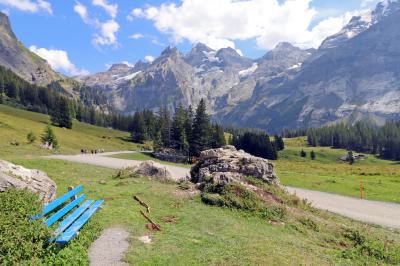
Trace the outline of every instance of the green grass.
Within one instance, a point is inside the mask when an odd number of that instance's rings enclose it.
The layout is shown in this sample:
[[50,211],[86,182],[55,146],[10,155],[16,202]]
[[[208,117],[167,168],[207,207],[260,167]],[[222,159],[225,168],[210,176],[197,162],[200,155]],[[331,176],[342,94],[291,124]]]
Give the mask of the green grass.
[[[359,197],[360,191],[360,179],[362,178],[366,199],[374,200],[395,202],[400,203],[400,163],[391,161],[377,159],[374,156],[368,155],[368,159],[361,161],[357,161],[354,165],[350,165],[339,160],[339,157],[347,154],[346,150],[334,149],[323,147],[308,147],[305,138],[298,138],[294,139],[285,139],[286,149],[279,153],[280,159],[274,163],[276,166],[277,172],[283,184],[290,186],[314,190],[330,192],[355,197]],[[310,154],[311,150],[315,150],[316,156],[316,161],[310,161]],[[300,158],[300,152],[303,148],[307,153],[307,158]]]
[[[369,226],[338,216],[312,209],[299,203],[299,207],[287,207],[287,214],[280,225],[272,225],[266,219],[247,211],[204,205],[199,194],[194,196],[178,188],[176,184],[162,183],[145,178],[114,179],[115,170],[88,165],[43,158],[38,156],[49,154],[36,144],[30,145],[26,143],[26,134],[32,130],[38,137],[48,122],[49,117],[0,105],[0,158],[9,160],[17,164],[44,171],[58,184],[58,196],[66,192],[68,186],[84,185],[84,192],[88,198],[105,199],[104,207],[83,230],[79,237],[57,254],[59,265],[68,261],[79,261],[80,266],[87,264],[87,242],[91,235],[95,234],[96,227],[90,224],[98,224],[102,229],[117,225],[124,226],[130,233],[130,248],[126,255],[126,261],[133,265],[353,265],[376,265],[395,264],[400,261],[397,257],[400,253],[393,249],[391,242],[400,243],[400,235],[398,231]],[[357,177],[363,172],[368,198],[379,189],[369,186],[379,178],[382,180],[382,199],[394,197],[396,188],[400,188],[397,183],[390,181],[399,179],[397,163],[370,158],[363,162],[359,162],[352,166],[337,161],[337,157],[345,151],[322,148],[313,148],[317,155],[317,160],[313,162],[298,155],[302,147],[308,152],[312,149],[305,146],[305,140],[300,138],[286,141],[287,149],[281,153],[281,160],[276,162],[278,174],[284,184],[357,196],[350,186],[358,186]],[[138,146],[127,141],[129,134],[75,122],[73,130],[55,128],[61,147],[59,152],[67,154],[79,153],[80,148],[104,148],[108,150],[121,150],[138,149]],[[131,198],[135,194],[151,206],[151,216],[162,228],[162,232],[149,232],[145,227],[146,222],[139,212],[141,206]],[[146,154],[117,155],[130,159],[147,160]],[[153,242],[147,245],[139,241],[138,237],[151,234]],[[178,222],[169,224],[161,221],[164,216],[175,216]],[[17,147],[9,145],[13,139],[22,143]]]
[[[49,117],[46,115],[22,110],[3,105],[0,105],[0,158],[20,158],[21,156],[46,155],[53,153],[40,148],[40,138],[45,128],[49,123]],[[80,153],[80,149],[84,148],[91,149],[105,149],[106,151],[127,150],[137,150],[140,146],[129,141],[129,133],[94,126],[76,121],[74,121],[72,130],[53,127],[59,142],[60,149],[54,152],[65,154],[75,154]],[[31,130],[37,137],[36,143],[28,144],[26,136]],[[21,145],[15,146],[9,144],[13,141],[17,141]]]
[[[299,211],[299,221],[288,220],[284,226],[272,226],[265,220],[246,212],[209,206],[201,202],[200,196],[191,196],[178,189],[177,185],[161,183],[144,178],[125,180],[113,179],[114,170],[87,165],[48,159],[19,159],[12,161],[30,168],[36,168],[47,172],[58,185],[58,194],[65,193],[68,186],[83,184],[88,198],[102,198],[106,200],[104,207],[94,218],[104,229],[117,224],[125,227],[131,234],[129,251],[126,255],[126,260],[133,265],[291,265],[356,265],[379,264],[373,259],[367,256],[365,260],[353,259],[344,259],[341,241],[345,241],[342,235],[345,228],[351,228],[371,237],[380,237],[400,241],[399,234],[375,227],[366,227],[356,222],[325,213]],[[146,222],[139,212],[141,206],[132,199],[132,195],[137,195],[151,206],[151,216],[162,228],[161,232],[149,232],[145,227]],[[136,238],[149,233],[154,241],[149,245],[143,244]],[[163,216],[176,216],[177,223],[168,224],[161,221]],[[85,228],[81,235],[87,234]]]
[[178,167],[189,168],[190,170],[191,166],[190,164],[176,163],[163,161],[155,158],[150,155],[151,154],[140,152],[136,152],[138,153],[131,153],[119,154],[111,155],[110,157],[122,159],[134,160],[141,161],[145,161],[150,160],[167,165],[178,166]]

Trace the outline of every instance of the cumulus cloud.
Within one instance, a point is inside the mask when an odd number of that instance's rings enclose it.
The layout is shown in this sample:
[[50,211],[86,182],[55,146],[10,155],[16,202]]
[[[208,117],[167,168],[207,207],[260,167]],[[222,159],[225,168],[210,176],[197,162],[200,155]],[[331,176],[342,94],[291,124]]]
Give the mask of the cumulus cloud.
[[117,16],[118,10],[118,5],[116,4],[110,4],[105,0],[93,0],[92,3],[94,6],[98,6],[103,8],[112,18],[115,18]]
[[148,56],[145,56],[144,60],[147,62],[152,63],[155,59],[155,57],[150,55],[146,55]]
[[100,34],[96,34],[93,40],[93,42],[97,45],[110,45],[117,44],[117,39],[116,34],[118,31],[120,26],[119,25],[115,20],[110,20],[108,21],[100,24]]
[[194,43],[203,42],[215,49],[226,47],[235,48],[235,40],[243,40],[256,39],[258,46],[264,49],[272,49],[278,42],[287,41],[302,47],[318,47],[326,37],[339,31],[348,21],[346,15],[328,18],[311,28],[309,28],[318,12],[310,6],[311,0],[288,0],[281,2],[273,0],[183,0],[180,4],[168,3],[157,6],[149,6],[144,9],[137,8],[132,10],[129,16],[147,19],[153,21],[155,26],[158,30],[171,36],[174,42],[178,43],[184,40]]
[[22,11],[34,13],[41,11],[44,11],[52,15],[53,11],[50,3],[46,1],[42,0],[35,1],[27,0],[0,0],[0,4],[2,4],[8,6],[8,7],[17,9]]
[[140,33],[134,33],[136,34],[132,34],[130,37],[131,39],[135,39],[135,40],[139,39],[144,38],[144,35]]
[[33,45],[28,49],[41,57],[47,61],[53,69],[64,72],[64,73],[75,76],[78,75],[86,75],[90,73],[86,70],[77,68],[70,60],[66,51],[62,50],[49,49],[43,48],[39,48],[34,45]]
[[[115,11],[111,11],[109,12],[112,19],[104,22],[99,21],[99,19],[90,17],[87,7],[79,2],[74,5],[74,11],[80,16],[84,23],[91,25],[99,31],[98,33],[94,34],[92,42],[96,45],[101,46],[118,45],[117,34],[121,26],[115,21],[114,16],[116,16],[118,5],[112,7],[115,7]],[[99,4],[97,5],[104,4],[108,6],[107,1],[97,0],[93,0],[93,4]]]

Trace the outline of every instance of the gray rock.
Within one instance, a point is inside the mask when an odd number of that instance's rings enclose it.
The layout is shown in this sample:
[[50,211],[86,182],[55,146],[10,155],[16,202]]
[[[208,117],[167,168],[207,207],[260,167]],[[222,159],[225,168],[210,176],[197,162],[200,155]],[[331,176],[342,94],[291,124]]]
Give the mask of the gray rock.
[[6,161],[0,160],[0,192],[3,192],[10,188],[23,189],[27,189],[34,192],[38,194],[40,198],[44,203],[48,203],[56,198],[56,190],[57,188],[55,182],[48,177],[47,174],[38,170],[33,170],[25,168],[21,166],[15,165]]
[[142,176],[144,176],[156,179],[162,181],[176,181],[172,176],[170,172],[163,166],[159,164],[152,161],[145,161],[140,164],[135,170],[136,173]]
[[261,180],[269,184],[280,185],[279,180],[274,171],[274,165],[265,159],[253,156],[242,151],[238,151],[232,146],[225,146],[225,147],[203,151],[200,156],[197,164],[191,170],[192,180],[198,183],[227,183],[234,182],[243,183],[244,181],[243,177],[250,176]]

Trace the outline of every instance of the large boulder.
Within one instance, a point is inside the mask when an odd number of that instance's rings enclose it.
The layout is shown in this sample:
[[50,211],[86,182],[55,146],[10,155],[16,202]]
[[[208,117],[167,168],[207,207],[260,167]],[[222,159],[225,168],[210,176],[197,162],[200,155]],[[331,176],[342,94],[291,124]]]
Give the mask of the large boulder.
[[10,188],[23,189],[27,189],[34,192],[38,194],[40,198],[44,203],[48,203],[56,198],[56,190],[57,188],[55,182],[48,177],[47,174],[38,170],[33,170],[25,168],[21,166],[15,165],[6,161],[0,160],[0,193],[5,191]]
[[201,152],[198,162],[191,170],[192,181],[196,183],[228,183],[235,182],[242,183],[245,181],[243,177],[250,176],[261,180],[269,184],[280,185],[279,180],[274,171],[274,165],[265,159],[253,156],[241,150],[239,151],[233,146],[228,145],[221,148],[208,150]]
[[145,161],[140,164],[135,170],[136,173],[142,176],[144,176],[156,179],[162,181],[177,181],[172,176],[170,172],[163,166],[159,164],[152,161]]

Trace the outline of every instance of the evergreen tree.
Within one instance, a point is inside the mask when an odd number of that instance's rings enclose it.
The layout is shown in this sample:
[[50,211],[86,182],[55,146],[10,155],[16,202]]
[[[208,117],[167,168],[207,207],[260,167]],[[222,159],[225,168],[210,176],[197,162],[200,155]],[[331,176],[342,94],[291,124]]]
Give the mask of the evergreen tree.
[[354,164],[355,160],[354,155],[352,151],[349,151],[347,157],[347,161],[348,161],[350,165]]
[[211,144],[211,148],[219,148],[226,145],[226,141],[224,131],[222,127],[220,125],[216,124],[212,126],[212,133]]
[[274,135],[274,144],[276,148],[277,151],[281,151],[284,150],[284,142],[282,137],[277,135]]
[[310,154],[310,156],[311,160],[315,160],[316,156],[314,151],[312,150]]
[[4,102],[4,90],[5,92],[4,80],[2,76],[0,76],[0,104],[3,104]]
[[166,107],[162,107],[161,109],[160,107],[159,120],[160,142],[162,148],[163,147],[171,147],[171,123],[170,114]]
[[307,157],[307,153],[303,150],[301,150],[300,155],[301,157],[306,158]]
[[143,116],[138,112],[137,111],[134,115],[133,119],[131,135],[133,141],[137,143],[144,143],[144,142],[147,138],[146,128],[145,125]]
[[51,115],[51,121],[53,125],[58,125],[59,127],[63,127],[71,129],[72,127],[72,119],[70,111],[69,104],[68,100],[64,97],[59,97],[57,100],[57,105],[55,106],[53,111]]
[[56,137],[54,133],[52,128],[49,126],[47,126],[44,133],[41,137],[42,144],[46,144],[54,146],[52,147],[54,148],[58,148],[58,142]]
[[199,156],[200,152],[210,148],[210,139],[211,137],[210,122],[208,114],[206,112],[206,104],[204,99],[201,100],[197,108],[193,124],[192,136],[192,140],[190,144],[190,154],[193,156]]
[[172,123],[171,134],[171,143],[173,148],[184,153],[188,152],[189,143],[188,142],[188,138],[186,132],[186,126],[187,120],[188,120],[186,111],[181,104],[177,109]]

